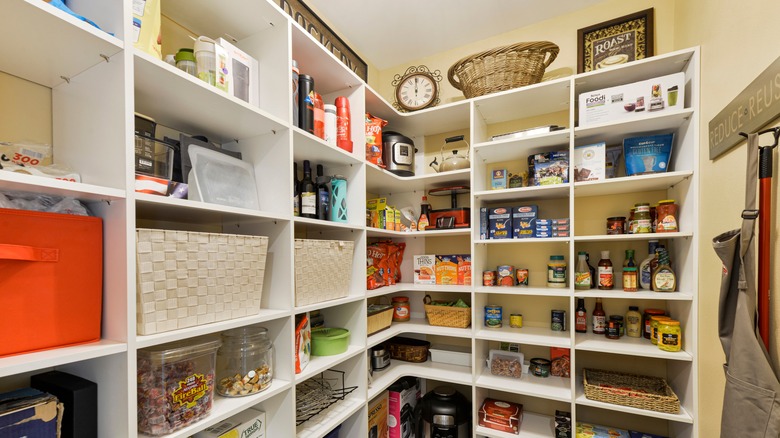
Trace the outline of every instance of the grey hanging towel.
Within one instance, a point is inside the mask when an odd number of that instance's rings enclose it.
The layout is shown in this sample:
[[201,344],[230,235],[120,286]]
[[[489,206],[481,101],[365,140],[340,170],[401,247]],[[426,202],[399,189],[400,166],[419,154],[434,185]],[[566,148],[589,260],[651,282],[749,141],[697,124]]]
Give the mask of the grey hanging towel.
[[725,371],[726,381],[721,427],[721,437],[760,438],[780,438],[780,382],[772,366],[771,361],[756,327],[756,272],[754,232],[756,217],[756,188],[758,173],[758,134],[751,134],[748,138],[748,153],[746,183],[746,201],[742,227],[722,234],[713,239],[713,246],[723,265],[719,307],[719,334],[726,357]]

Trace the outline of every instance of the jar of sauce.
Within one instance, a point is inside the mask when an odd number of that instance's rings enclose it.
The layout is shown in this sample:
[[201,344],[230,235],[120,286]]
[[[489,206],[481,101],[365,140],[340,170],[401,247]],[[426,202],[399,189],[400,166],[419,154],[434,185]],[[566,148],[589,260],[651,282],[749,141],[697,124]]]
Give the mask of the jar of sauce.
[[643,337],[646,339],[651,339],[652,335],[651,324],[651,317],[656,316],[665,315],[665,310],[649,308],[644,310],[642,318],[642,323]]
[[605,334],[606,338],[611,339],[620,339],[620,324],[616,319],[611,319],[607,321]]
[[660,233],[665,232],[675,232],[679,231],[678,220],[678,206],[676,205],[674,200],[661,200],[656,210],[657,214],[657,221],[656,232]]
[[398,296],[393,298],[391,304],[393,307],[393,315],[392,322],[404,322],[410,320],[410,307],[409,298],[404,296]]
[[649,204],[645,203],[635,204],[635,211],[634,218],[635,228],[634,233],[637,234],[652,233],[652,220],[650,212],[650,208]]
[[566,288],[566,276],[567,266],[563,255],[551,255],[548,264],[548,276],[547,283],[548,287],[561,288]]
[[607,222],[606,235],[615,235],[624,234],[626,231],[626,217],[612,217],[607,218]]
[[659,322],[658,329],[658,337],[657,344],[659,349],[664,351],[677,352],[681,350],[682,333],[679,321],[671,319]]

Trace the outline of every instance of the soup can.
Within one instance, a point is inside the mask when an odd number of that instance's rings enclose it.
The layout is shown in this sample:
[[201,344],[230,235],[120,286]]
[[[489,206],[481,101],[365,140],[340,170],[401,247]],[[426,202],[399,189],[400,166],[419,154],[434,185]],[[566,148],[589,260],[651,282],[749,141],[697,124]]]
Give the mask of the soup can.
[[515,270],[514,266],[510,265],[502,265],[497,267],[497,284],[500,286],[515,286]]
[[492,328],[502,328],[502,306],[494,305],[485,305],[485,327]]
[[514,314],[510,314],[510,327],[515,328],[522,328],[523,323],[523,319],[522,314],[512,313]]
[[551,310],[551,330],[556,331],[566,331],[566,310]]
[[483,286],[495,286],[496,284],[496,271],[485,270],[487,271],[483,271]]

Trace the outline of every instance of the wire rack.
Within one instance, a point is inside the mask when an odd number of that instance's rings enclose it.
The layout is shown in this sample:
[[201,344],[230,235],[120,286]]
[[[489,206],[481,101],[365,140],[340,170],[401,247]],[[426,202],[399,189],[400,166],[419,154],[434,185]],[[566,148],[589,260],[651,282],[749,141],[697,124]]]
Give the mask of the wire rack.
[[339,401],[343,400],[358,387],[357,386],[345,387],[345,372],[337,370],[327,370],[314,377],[296,385],[296,426],[299,426]]

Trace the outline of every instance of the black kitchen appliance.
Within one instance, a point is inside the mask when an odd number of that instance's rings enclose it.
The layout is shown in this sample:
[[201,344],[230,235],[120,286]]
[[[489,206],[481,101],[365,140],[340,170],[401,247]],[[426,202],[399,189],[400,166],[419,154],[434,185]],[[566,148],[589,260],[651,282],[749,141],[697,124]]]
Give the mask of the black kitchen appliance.
[[471,437],[471,403],[451,386],[439,386],[427,393],[417,404],[414,417],[417,421],[416,438],[462,438]]
[[383,156],[383,161],[388,171],[400,176],[414,176],[414,167],[415,149],[413,141],[409,138],[399,133],[392,131],[386,131],[382,133]]

